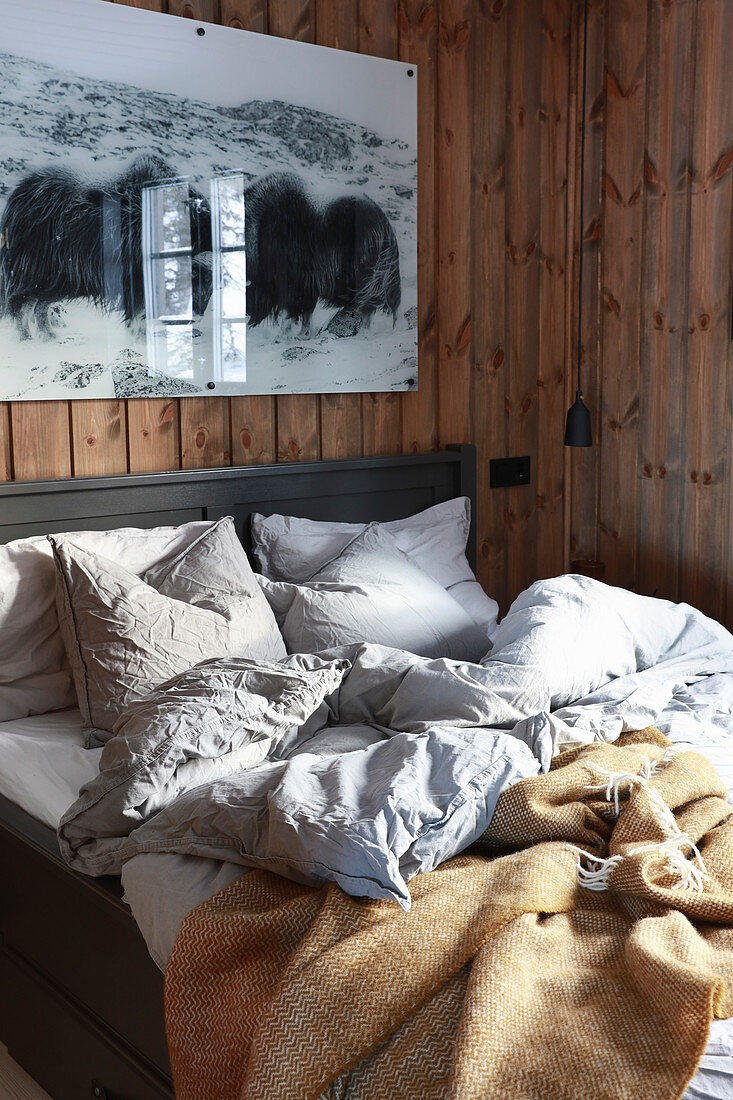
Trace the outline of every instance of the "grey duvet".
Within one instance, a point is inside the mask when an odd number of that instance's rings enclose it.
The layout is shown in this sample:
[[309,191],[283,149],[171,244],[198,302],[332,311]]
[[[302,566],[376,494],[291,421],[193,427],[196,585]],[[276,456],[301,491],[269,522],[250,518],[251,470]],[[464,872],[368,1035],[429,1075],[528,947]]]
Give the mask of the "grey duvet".
[[[147,695],[123,715],[103,753],[99,773],[61,820],[58,838],[70,865],[92,875],[119,873],[126,862],[145,852],[215,857],[245,867],[266,867],[302,882],[336,881],[350,894],[390,898],[409,908],[409,879],[464,849],[484,831],[503,788],[548,767],[554,750],[579,741],[616,738],[622,730],[652,724],[680,687],[712,674],[733,672],[733,636],[692,608],[638,596],[571,575],[531,586],[515,603],[499,629],[492,652],[482,665],[428,659],[374,645],[355,645],[313,655],[295,655],[275,664],[226,658],[199,665]],[[340,751],[355,744],[343,734],[350,727],[358,728],[357,751]]]

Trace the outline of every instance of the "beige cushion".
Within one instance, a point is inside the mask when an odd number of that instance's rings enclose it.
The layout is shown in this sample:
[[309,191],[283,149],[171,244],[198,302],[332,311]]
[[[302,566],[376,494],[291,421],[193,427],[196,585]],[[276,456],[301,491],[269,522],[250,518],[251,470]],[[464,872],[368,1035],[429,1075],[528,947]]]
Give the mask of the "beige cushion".
[[151,568],[142,579],[109,558],[98,556],[75,544],[70,536],[49,536],[57,568],[57,603],[62,635],[70,661],[84,725],[108,732],[128,704],[144,696],[148,691],[201,661],[228,655],[277,661],[287,654],[272,613],[259,589],[229,516],[213,525],[180,554]]

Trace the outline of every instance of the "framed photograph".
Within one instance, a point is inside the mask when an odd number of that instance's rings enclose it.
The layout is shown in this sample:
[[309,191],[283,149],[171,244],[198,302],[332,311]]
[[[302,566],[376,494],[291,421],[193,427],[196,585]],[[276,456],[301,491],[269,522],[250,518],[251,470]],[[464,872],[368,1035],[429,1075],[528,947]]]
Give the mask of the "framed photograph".
[[90,0],[0,0],[0,400],[400,390],[417,387],[417,244],[416,69],[410,65]]

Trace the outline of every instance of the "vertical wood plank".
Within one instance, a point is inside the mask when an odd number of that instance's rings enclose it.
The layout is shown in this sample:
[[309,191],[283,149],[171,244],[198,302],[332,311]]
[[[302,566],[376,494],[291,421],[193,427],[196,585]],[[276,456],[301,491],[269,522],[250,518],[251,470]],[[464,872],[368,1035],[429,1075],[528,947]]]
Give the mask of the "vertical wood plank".
[[[600,410],[603,377],[602,308],[603,173],[605,150],[605,70],[607,7],[605,0],[591,0],[588,12],[585,119],[581,119],[583,96],[583,9],[579,4],[574,10],[576,47],[573,84],[580,126],[575,132],[575,149],[571,150],[576,175],[575,202],[569,214],[573,237],[579,224],[581,187],[583,196],[584,220],[578,240],[572,239],[575,270],[568,269],[566,319],[569,324],[571,337],[568,343],[568,375],[566,391],[566,409],[573,403],[577,385],[578,275],[577,265],[581,247],[583,252],[581,356],[583,398],[591,414],[593,445],[589,448],[569,448],[566,457],[566,493],[569,497],[569,544],[566,549],[566,557],[594,560],[598,557],[598,517],[601,467]],[[584,178],[580,181],[580,144],[583,125],[585,129]]]
[[437,325],[438,359],[438,437],[441,445],[470,441],[472,435],[470,408],[471,332],[470,282],[471,276],[471,147],[470,132],[465,123],[472,113],[470,60],[473,5],[466,0],[441,0],[437,63],[437,169],[441,187],[441,205],[438,220],[438,321]]
[[12,456],[12,440],[10,420],[10,409],[8,403],[0,403],[0,481],[8,481],[13,479]]
[[[318,459],[320,455],[320,398],[315,395],[285,395],[276,397],[277,423],[277,461],[293,461]],[[303,41],[313,41],[315,36],[315,0],[268,0],[268,30],[270,34]]]
[[194,398],[179,398],[180,416],[181,463],[183,469],[225,466],[231,464],[230,423],[229,399],[225,397],[217,398]]
[[537,526],[537,577],[550,577],[562,572],[564,560],[564,451],[562,439],[567,368],[564,316],[565,300],[567,211],[564,203],[567,191],[568,99],[569,88],[570,10],[564,0],[543,0],[542,23],[540,109],[540,205],[538,382],[536,492]]
[[402,61],[415,63],[417,69],[418,91],[418,339],[419,372],[417,392],[401,394],[402,451],[411,453],[433,450],[437,445],[436,400],[437,372],[436,319],[437,259],[435,244],[436,198],[435,116],[437,29],[438,21],[437,0],[400,0],[398,14],[399,56]]
[[10,420],[12,431],[14,462],[14,477],[20,480],[68,477],[73,473],[71,449],[69,402],[45,401],[10,402]]
[[477,444],[477,514],[478,578],[505,612],[508,602],[505,525],[506,492],[489,486],[489,460],[507,454],[506,395],[508,391],[505,321],[505,235],[506,213],[505,165],[506,149],[506,88],[508,12],[505,4],[494,10],[482,5],[476,13],[472,47],[473,107],[471,237],[473,241],[471,275],[473,327],[471,398],[474,416],[474,439]]
[[219,22],[219,0],[168,0],[170,14],[186,18],[209,22]]
[[641,366],[638,588],[641,592],[676,599],[679,588],[680,519],[684,497],[686,433],[686,364],[688,348],[689,240],[694,73],[695,4],[684,1],[672,5],[650,0],[647,51],[647,138],[645,155],[643,295],[640,362]]
[[[271,395],[230,397],[232,464],[265,464],[275,462],[277,458],[277,439],[275,398]],[[221,0],[220,7],[221,23],[240,29],[262,33],[267,30],[267,0]]]
[[158,470],[175,469],[180,466],[180,424],[178,400],[172,399],[127,400],[127,428],[130,472],[152,472]]
[[220,0],[220,20],[223,25],[254,32],[264,33],[267,28],[266,0]]
[[689,426],[682,543],[682,580],[686,599],[708,614],[721,619],[726,611],[726,579],[722,565],[730,551],[727,519],[730,515],[730,455],[731,439],[729,395],[731,286],[730,281],[733,180],[733,105],[730,94],[730,75],[733,64],[733,7],[719,0],[700,0],[697,6],[695,118],[693,132],[693,186],[691,202],[688,385],[688,422]]
[[[538,397],[539,307],[540,162],[537,154],[540,142],[539,123],[539,91],[540,73],[535,60],[541,54],[541,30],[531,0],[519,0],[509,10],[508,39],[522,46],[510,51],[507,73],[506,216],[507,264],[506,326],[509,358],[508,417],[508,454],[529,456],[537,479]],[[511,600],[536,577],[538,533],[536,490],[530,485],[507,489],[507,581]]]
[[[325,460],[358,456],[362,451],[361,394],[342,393],[321,395],[320,402],[321,455]],[[335,48],[354,51],[358,49],[358,0],[315,0],[316,39],[319,44]]]
[[643,210],[647,13],[646,5],[633,0],[617,0],[608,7],[606,83],[606,158],[603,179],[604,203],[603,246],[603,309],[602,328],[604,367],[600,436],[602,469],[599,516],[599,554],[606,564],[606,581],[633,589],[637,578],[636,532],[638,523],[638,480],[639,354]]
[[71,417],[74,476],[94,476],[126,472],[128,468],[125,401],[120,400],[79,400],[71,402]]
[[[369,393],[363,395],[362,410],[363,454],[371,455],[400,453],[402,444],[400,395],[396,393]],[[358,11],[358,48],[360,53],[388,58],[396,58],[398,50],[397,7],[396,0],[359,0]]]

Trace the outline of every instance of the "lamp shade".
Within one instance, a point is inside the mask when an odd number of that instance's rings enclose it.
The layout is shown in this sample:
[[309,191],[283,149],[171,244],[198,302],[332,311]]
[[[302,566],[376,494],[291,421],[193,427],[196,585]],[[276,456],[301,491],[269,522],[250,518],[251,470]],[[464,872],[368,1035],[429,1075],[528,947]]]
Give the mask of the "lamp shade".
[[568,411],[567,415],[564,442],[565,446],[582,447],[588,447],[592,445],[591,419],[589,410],[582,401],[582,391],[577,389],[575,401]]

